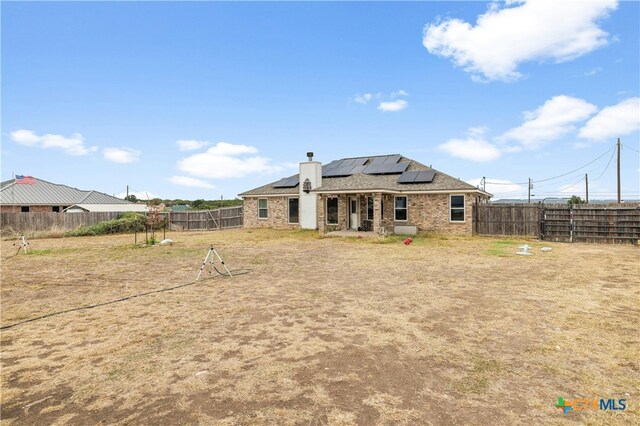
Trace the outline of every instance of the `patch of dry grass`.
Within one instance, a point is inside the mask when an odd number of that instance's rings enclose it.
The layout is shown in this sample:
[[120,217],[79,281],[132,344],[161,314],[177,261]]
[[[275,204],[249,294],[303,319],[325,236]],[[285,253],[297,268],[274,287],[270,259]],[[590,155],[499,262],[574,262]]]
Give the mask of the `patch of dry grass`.
[[[322,238],[309,231],[238,230],[221,232],[171,233],[174,246],[135,247],[132,235],[32,240],[30,253],[2,261],[1,324],[51,312],[193,281],[211,243],[231,268],[252,268],[252,274],[229,278],[206,274],[207,280],[188,287],[49,318],[2,331],[2,422],[8,424],[164,423],[269,424],[569,424],[625,424],[637,413],[640,382],[637,323],[640,269],[637,246],[558,244],[488,238],[419,236],[407,247],[397,238],[378,239]],[[558,397],[626,398],[630,408],[624,413],[560,413],[553,405]],[[514,254],[523,242],[533,247],[534,256],[522,257]],[[11,241],[2,241],[2,257],[11,252]],[[544,244],[554,248],[549,254],[539,252]]]

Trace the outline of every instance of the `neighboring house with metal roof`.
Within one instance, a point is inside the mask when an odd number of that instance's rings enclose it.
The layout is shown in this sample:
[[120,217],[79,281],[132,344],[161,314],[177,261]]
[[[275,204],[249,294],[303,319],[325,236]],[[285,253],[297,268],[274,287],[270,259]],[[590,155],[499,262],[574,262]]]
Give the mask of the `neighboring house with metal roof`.
[[147,206],[143,204],[136,204],[101,192],[90,190],[82,190],[65,185],[52,183],[38,178],[33,178],[22,184],[20,179],[11,179],[0,183],[0,211],[5,212],[90,212],[94,211],[107,212],[122,212],[135,211],[142,212],[147,211]]
[[338,230],[355,230],[379,232],[383,229],[389,233],[413,233],[423,231],[441,233],[472,234],[473,205],[477,202],[488,202],[490,194],[474,186],[399,154],[339,159],[324,165],[312,159],[314,153],[308,153],[309,161],[300,163],[299,174],[239,194],[244,200],[244,227],[261,227],[317,229],[322,233]]

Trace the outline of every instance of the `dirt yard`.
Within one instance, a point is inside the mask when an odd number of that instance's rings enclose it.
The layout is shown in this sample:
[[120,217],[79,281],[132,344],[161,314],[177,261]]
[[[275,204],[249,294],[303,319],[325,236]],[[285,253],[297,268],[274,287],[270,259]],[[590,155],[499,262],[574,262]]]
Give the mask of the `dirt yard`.
[[[14,255],[13,241],[2,241],[1,325],[57,311],[192,282],[211,243],[232,269],[251,268],[250,274],[229,278],[206,272],[197,284],[31,322],[1,330],[1,424],[10,424],[242,424],[365,425],[384,424],[638,424],[640,412],[640,333],[640,247],[627,245],[548,244],[529,240],[534,256],[514,255],[523,241],[491,238],[419,237],[408,247],[399,239],[333,239],[302,231],[235,231],[170,234],[173,246],[133,246],[133,235],[31,240],[30,253]],[[554,406],[558,398],[626,399],[625,412],[597,411],[563,413]],[[552,252],[540,252],[542,246],[552,246]]]

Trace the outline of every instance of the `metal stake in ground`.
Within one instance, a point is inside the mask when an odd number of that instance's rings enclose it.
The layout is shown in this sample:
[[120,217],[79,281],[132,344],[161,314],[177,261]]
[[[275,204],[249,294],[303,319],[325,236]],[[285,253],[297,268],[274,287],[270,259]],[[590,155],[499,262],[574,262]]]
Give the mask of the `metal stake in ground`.
[[21,248],[23,249],[25,254],[27,253],[27,247],[29,244],[24,236],[22,236],[18,238],[18,240],[12,245],[15,246],[19,244],[20,244]]
[[201,266],[198,274],[195,281],[197,281],[202,273],[206,265],[209,258],[211,258],[210,262],[214,269],[218,272],[215,266],[215,260],[214,255],[222,265],[226,271],[228,277],[234,277],[230,271],[226,266],[225,263],[214,248],[215,247],[211,246]]

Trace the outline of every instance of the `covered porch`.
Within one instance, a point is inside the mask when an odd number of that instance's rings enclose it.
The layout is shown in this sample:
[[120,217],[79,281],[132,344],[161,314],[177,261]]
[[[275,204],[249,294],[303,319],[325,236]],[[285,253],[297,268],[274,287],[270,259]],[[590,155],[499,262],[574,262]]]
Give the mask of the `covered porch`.
[[361,192],[351,193],[322,193],[318,195],[318,228],[321,233],[326,234],[333,232],[349,232],[351,237],[355,231],[364,235],[378,235],[383,227],[390,233],[393,222],[392,218],[393,212],[393,196],[381,193]]

